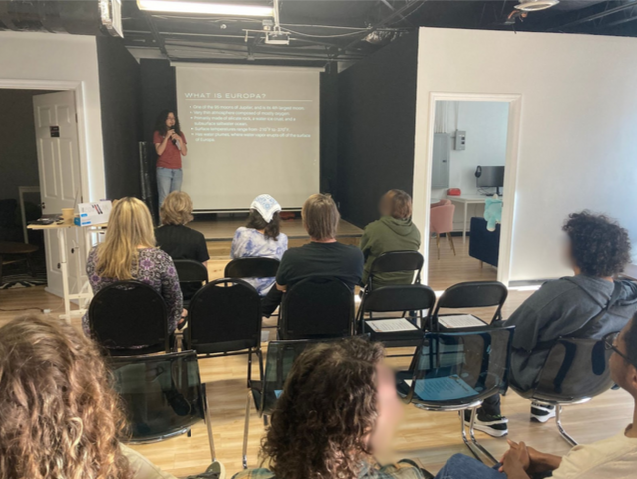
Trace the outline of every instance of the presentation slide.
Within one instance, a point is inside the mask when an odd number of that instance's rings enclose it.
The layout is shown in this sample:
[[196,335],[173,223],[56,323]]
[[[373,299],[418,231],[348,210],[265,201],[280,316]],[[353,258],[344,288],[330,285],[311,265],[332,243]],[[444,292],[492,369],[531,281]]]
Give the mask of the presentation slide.
[[308,196],[319,191],[319,69],[299,68],[187,64],[176,66],[179,121],[188,144],[188,154],[183,159],[183,180],[182,189],[191,195],[196,211],[248,209],[255,196],[265,193],[271,194],[284,208],[300,208]]

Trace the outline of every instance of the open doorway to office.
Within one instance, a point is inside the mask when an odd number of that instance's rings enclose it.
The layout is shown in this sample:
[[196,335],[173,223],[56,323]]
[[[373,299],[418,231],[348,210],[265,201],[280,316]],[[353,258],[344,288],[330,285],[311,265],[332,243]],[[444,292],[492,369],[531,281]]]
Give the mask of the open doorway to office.
[[510,249],[517,154],[518,96],[442,95],[431,103],[433,107],[430,136],[429,183],[426,187],[429,200],[425,253],[428,257],[428,284],[438,291],[460,282],[497,280],[508,283]]

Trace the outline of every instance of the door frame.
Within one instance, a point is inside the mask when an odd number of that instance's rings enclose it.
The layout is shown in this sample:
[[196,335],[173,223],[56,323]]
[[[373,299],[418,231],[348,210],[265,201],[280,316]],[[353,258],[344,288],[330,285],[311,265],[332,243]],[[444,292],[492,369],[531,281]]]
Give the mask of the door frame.
[[501,282],[508,287],[510,278],[513,229],[515,218],[515,202],[518,177],[519,150],[522,103],[522,94],[487,94],[465,93],[431,92],[429,96],[429,120],[426,145],[427,159],[424,178],[414,178],[415,183],[425,180],[424,197],[425,221],[423,246],[427,267],[423,276],[423,283],[427,284],[429,273],[430,221],[431,186],[433,159],[433,146],[436,105],[438,101],[457,101],[504,102],[509,104],[509,113],[507,125],[507,133],[504,188],[507,196],[507,201],[503,203],[499,253],[497,273],[497,280]]
[[6,79],[0,78],[0,89],[33,90],[39,90],[74,91],[77,120],[79,151],[80,181],[81,201],[82,203],[84,198],[90,198],[89,192],[88,159],[88,144],[86,127],[85,125],[86,119],[84,103],[85,88],[82,81],[42,80]]

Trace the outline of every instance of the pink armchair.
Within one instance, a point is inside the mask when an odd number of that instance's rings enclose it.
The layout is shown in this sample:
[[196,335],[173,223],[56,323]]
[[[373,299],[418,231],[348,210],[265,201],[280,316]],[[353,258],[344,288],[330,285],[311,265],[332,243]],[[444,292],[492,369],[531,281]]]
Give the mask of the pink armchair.
[[438,256],[440,260],[440,235],[445,233],[455,257],[456,254],[455,247],[451,235],[453,228],[453,218],[455,209],[455,205],[450,203],[439,206],[432,207],[430,213],[430,231],[436,234],[436,240]]

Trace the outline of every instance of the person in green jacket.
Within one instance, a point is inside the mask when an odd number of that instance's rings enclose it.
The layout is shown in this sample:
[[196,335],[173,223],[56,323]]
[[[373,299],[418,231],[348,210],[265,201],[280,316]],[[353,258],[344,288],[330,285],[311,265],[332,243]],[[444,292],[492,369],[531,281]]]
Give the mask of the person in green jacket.
[[[367,284],[372,264],[377,257],[384,253],[394,251],[419,251],[421,243],[421,234],[411,220],[412,212],[412,197],[404,191],[396,189],[391,189],[381,199],[379,206],[381,218],[366,226],[361,240],[360,247],[363,252],[365,259],[364,271],[361,284]],[[413,272],[394,272],[374,275],[374,287],[395,284],[412,284],[414,277]]]

